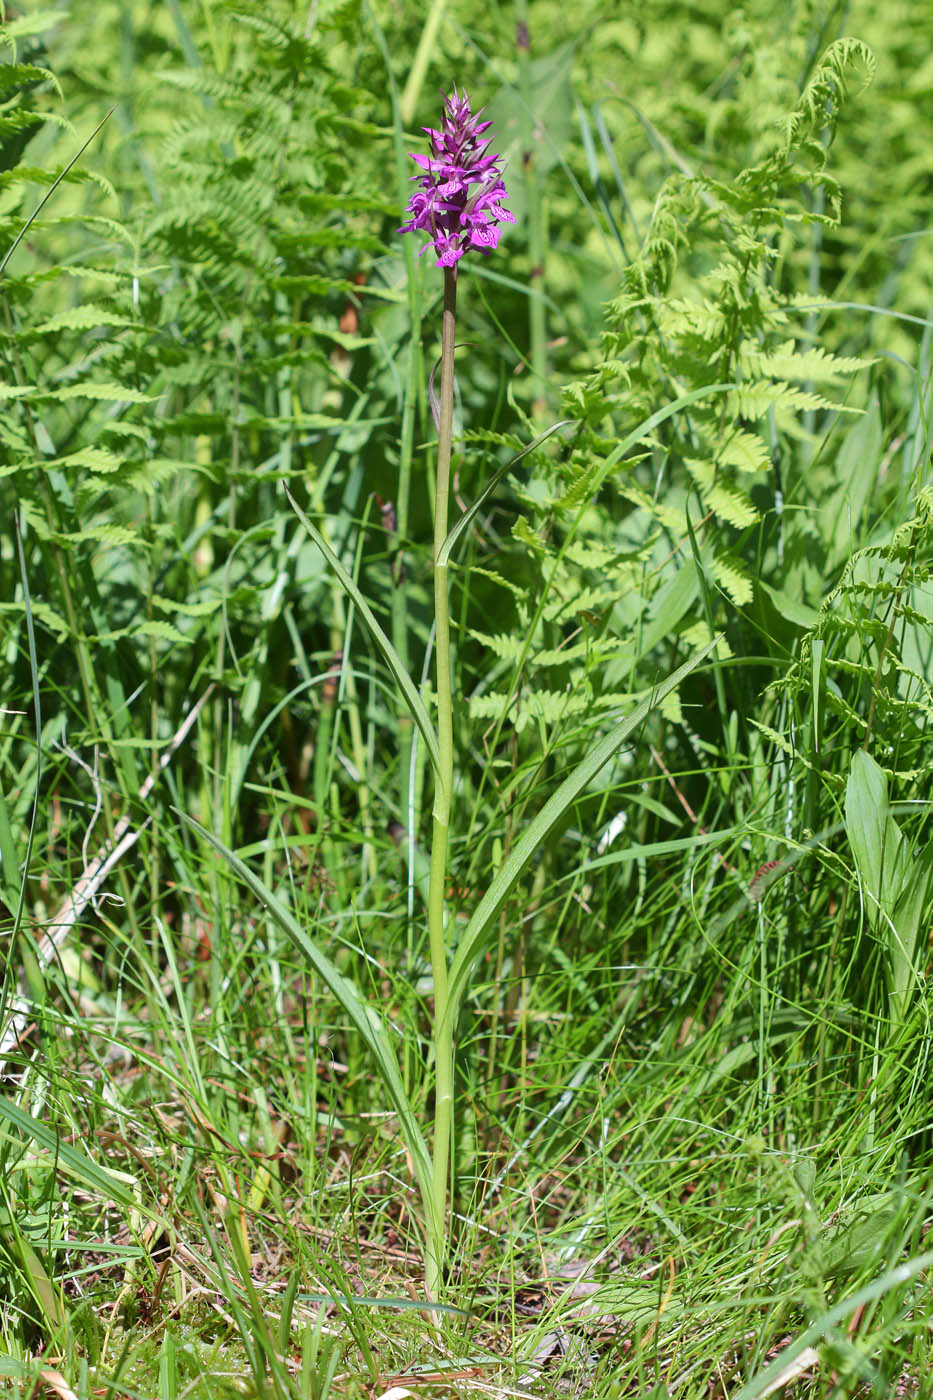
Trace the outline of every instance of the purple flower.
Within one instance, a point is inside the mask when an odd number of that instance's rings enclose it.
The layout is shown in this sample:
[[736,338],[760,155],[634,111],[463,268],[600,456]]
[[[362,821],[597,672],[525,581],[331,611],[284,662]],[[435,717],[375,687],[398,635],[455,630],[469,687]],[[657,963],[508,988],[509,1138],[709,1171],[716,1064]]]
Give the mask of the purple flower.
[[436,266],[452,267],[472,247],[487,255],[497,248],[500,222],[514,222],[514,216],[501,202],[508,197],[499,163],[501,156],[487,152],[492,139],[481,139],[491,123],[478,120],[482,113],[472,114],[468,96],[453,90],[453,96],[445,98],[442,129],[424,128],[431,140],[432,155],[413,153],[412,158],[424,173],[411,178],[419,183],[405,211],[412,217],[398,232],[424,231],[430,239],[419,251],[419,256],[431,245],[437,255]]

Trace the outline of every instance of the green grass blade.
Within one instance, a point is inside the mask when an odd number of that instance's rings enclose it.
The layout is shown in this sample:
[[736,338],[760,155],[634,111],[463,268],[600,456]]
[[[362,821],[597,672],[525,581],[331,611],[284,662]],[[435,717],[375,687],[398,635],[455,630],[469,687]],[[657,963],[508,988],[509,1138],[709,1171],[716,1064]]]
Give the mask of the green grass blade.
[[916,1277],[933,1266],[933,1252],[926,1252],[890,1270],[874,1281],[838,1303],[798,1336],[795,1341],[778,1354],[764,1370],[754,1377],[733,1396],[731,1400],[756,1400],[771,1393],[774,1382],[798,1355],[810,1346],[831,1334],[838,1326],[852,1318],[859,1309],[874,1302],[890,1290]]
[[0,275],[1,277],[13,254],[42,210],[52,197],[59,186],[79,160],[116,109],[115,105],[107,112],[71,159],[60,172],[25,222],[0,262]]
[[297,516],[328,563],[341,585],[360,613],[402,693],[409,711],[424,740],[436,772],[439,764],[438,741],[425,705],[390,640],[381,627],[357,585],[323,537],[303,511],[286,486],[286,494]]
[[454,1020],[473,968],[487,941],[491,926],[509,893],[543,841],[593,779],[660,701],[680,684],[716,648],[718,637],[695,654],[662,683],[629,715],[600,742],[560,785],[522,835],[508,858],[496,874],[465,929],[450,969],[449,992],[450,1018]]
[[369,1049],[392,1104],[399,1117],[402,1134],[411,1156],[425,1208],[429,1209],[431,1172],[430,1159],[424,1138],[404,1089],[396,1058],[378,1013],[365,1000],[351,981],[345,977],[267,885],[219,838],[185,813],[173,808],[177,815],[199,836],[210,844],[226,863],[259,899],[274,920],[334,995]]
[[[36,762],[35,783],[22,874],[11,935],[11,942],[17,939],[22,920],[30,869],[41,785],[42,767],[42,723],[38,663],[29,582],[18,511],[14,511],[13,520],[23,593],[32,689],[36,739]],[[16,870],[15,865],[4,871],[4,881],[8,878],[11,886],[15,880]],[[38,992],[39,988],[33,988],[34,995]]]
[[8,1099],[0,1098],[0,1118],[25,1137],[33,1141],[53,1155],[56,1166],[83,1186],[105,1199],[113,1202],[128,1210],[139,1210],[139,1203],[121,1178],[101,1167],[77,1148],[65,1142],[50,1125],[32,1116]]
[[573,420],[560,420],[539,435],[496,471],[474,503],[461,515],[448,534],[439,552],[438,565],[442,567],[448,564],[453,548],[504,475],[514,467],[520,460],[538,447],[561,428],[573,425]]

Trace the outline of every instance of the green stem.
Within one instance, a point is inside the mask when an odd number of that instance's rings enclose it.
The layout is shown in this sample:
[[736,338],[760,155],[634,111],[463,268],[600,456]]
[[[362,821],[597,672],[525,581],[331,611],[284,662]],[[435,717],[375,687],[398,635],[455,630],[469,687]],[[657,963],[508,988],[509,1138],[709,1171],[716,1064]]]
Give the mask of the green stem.
[[543,296],[546,253],[545,205],[540,195],[538,170],[535,162],[536,128],[535,99],[532,88],[532,68],[528,0],[518,0],[516,7],[516,41],[521,109],[521,138],[523,175],[527,199],[528,252],[531,266],[529,277],[529,324],[530,358],[533,383],[532,416],[537,423],[547,414],[546,392],[548,382],[546,304]]
[[429,1230],[426,1257],[426,1286],[429,1296],[436,1301],[442,1288],[447,1232],[447,1186],[453,1130],[453,1032],[448,1005],[448,968],[445,932],[445,902],[453,773],[453,708],[448,575],[448,564],[439,562],[447,532],[453,414],[456,295],[456,267],[445,269],[434,542],[435,643],[439,766],[435,784],[429,887],[429,938],[434,990],[435,1110],[432,1174],[433,1230]]
[[400,102],[400,112],[403,123],[408,127],[413,118],[421,88],[436,45],[437,36],[446,7],[446,0],[434,0],[421,35]]

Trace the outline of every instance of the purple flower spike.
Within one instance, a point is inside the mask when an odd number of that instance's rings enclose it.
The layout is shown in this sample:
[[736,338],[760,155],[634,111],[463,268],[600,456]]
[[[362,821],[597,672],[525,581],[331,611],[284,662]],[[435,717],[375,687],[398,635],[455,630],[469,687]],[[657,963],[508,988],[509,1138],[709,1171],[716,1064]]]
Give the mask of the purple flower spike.
[[481,138],[492,123],[479,121],[482,112],[472,115],[469,98],[454,87],[453,96],[445,98],[442,129],[424,128],[431,140],[432,155],[412,154],[412,158],[424,173],[411,178],[419,182],[406,211],[412,217],[398,232],[423,231],[431,237],[418,254],[432,246],[437,256],[436,266],[453,267],[467,250],[478,249],[487,255],[496,249],[499,238],[498,222],[515,222],[514,216],[501,202],[509,196],[502,179],[499,155],[487,153],[491,139]]

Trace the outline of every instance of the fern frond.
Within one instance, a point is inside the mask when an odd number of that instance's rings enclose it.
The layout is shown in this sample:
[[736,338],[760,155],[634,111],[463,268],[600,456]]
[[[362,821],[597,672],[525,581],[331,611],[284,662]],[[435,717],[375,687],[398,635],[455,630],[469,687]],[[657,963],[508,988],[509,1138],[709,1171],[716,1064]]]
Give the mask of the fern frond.
[[[833,134],[849,84],[852,69],[861,69],[863,87],[872,80],[876,67],[874,55],[865,42],[846,36],[831,43],[816,66],[794,109],[784,123],[784,147],[789,152],[802,149],[806,143],[812,144],[812,134],[825,130]],[[820,144],[815,147],[820,164],[825,160],[825,147]]]
[[728,396],[730,410],[737,416],[754,421],[761,419],[772,410],[792,417],[804,411],[831,410],[842,412],[858,412],[847,405],[839,405],[812,391],[800,389],[785,382],[754,381],[743,385]]
[[718,482],[712,482],[700,493],[705,507],[721,520],[741,531],[758,522],[760,516],[749,497],[737,487],[729,487]]
[[492,635],[471,628],[468,635],[501,660],[516,662],[523,653],[524,649],[521,639],[508,633]]
[[88,329],[106,326],[123,328],[134,324],[132,320],[108,308],[93,304],[87,304],[69,308],[52,316],[35,328],[37,334],[56,333],[64,329],[75,330]]
[[718,584],[737,607],[749,606],[753,597],[753,585],[746,571],[735,557],[723,553],[715,556],[712,562],[712,572]]
[[870,367],[875,362],[873,358],[839,357],[819,346],[799,350],[792,339],[767,352],[751,344],[743,346],[739,359],[743,371],[758,378],[768,376],[781,381],[806,380],[828,384],[835,384]]
[[742,428],[735,428],[732,432],[718,443],[716,457],[718,465],[730,466],[743,473],[752,473],[766,471],[771,467],[771,457],[764,440],[757,434]]

